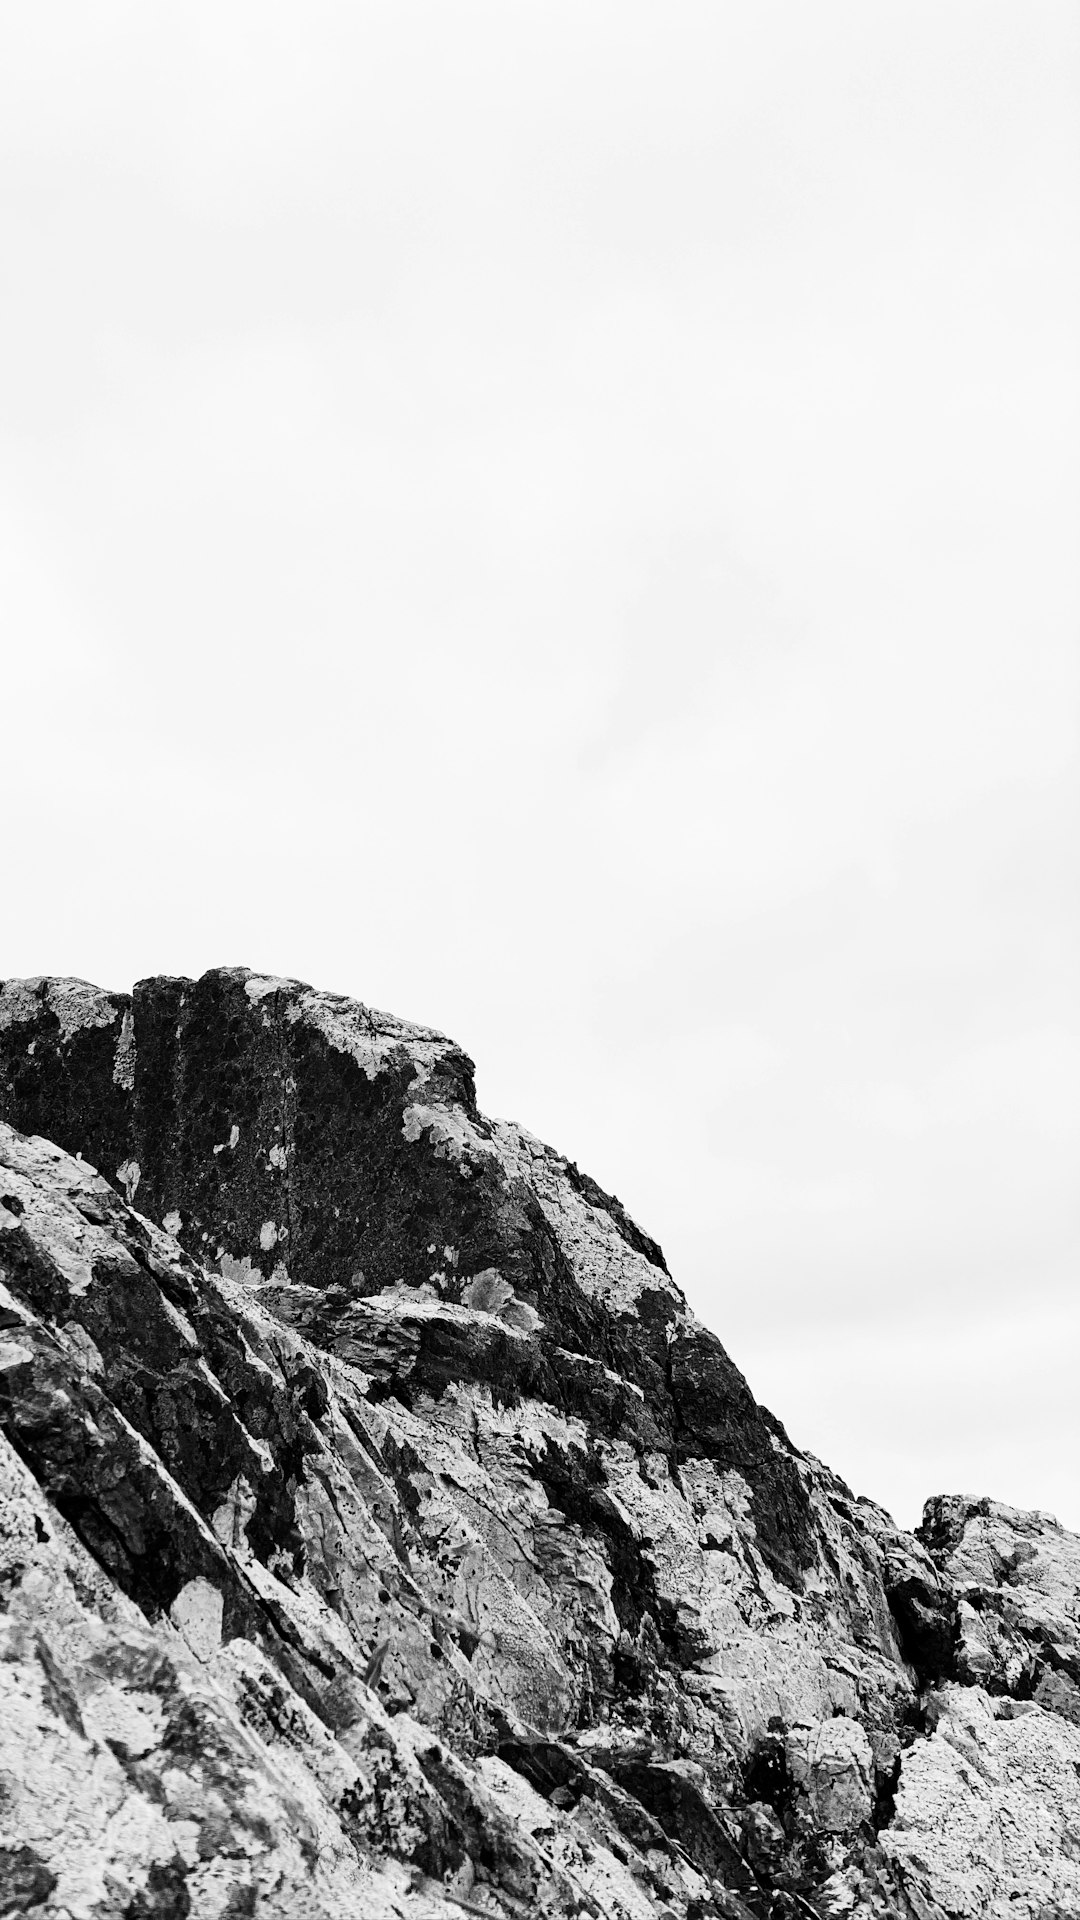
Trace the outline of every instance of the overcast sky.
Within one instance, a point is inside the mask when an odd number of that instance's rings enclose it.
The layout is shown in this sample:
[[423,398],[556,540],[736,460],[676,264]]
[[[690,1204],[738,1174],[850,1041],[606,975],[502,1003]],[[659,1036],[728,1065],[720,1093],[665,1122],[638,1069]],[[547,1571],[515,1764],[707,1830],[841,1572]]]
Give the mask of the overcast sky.
[[311,980],[450,1031],[477,1060],[479,1099],[575,1156],[661,1240],[676,1278],[793,1435],[911,1525],[931,1491],[988,1492],[1080,1524],[1078,1223],[1080,1124],[1079,750],[1080,10],[1043,0],[458,3],[28,5],[0,3],[0,788],[4,819],[0,975],[62,971],[124,989],[138,976],[240,963]]

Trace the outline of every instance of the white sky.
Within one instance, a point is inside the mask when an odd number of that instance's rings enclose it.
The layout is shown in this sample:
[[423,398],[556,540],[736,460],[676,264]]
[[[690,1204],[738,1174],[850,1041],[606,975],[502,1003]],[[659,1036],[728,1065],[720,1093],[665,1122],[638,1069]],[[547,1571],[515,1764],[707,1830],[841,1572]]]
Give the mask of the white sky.
[[1079,1522],[1077,1242],[1080,1103],[1078,642],[1080,477],[1080,11],[1039,0],[546,4],[29,4],[0,0],[0,792],[5,816],[0,973],[72,972],[121,989],[143,974],[237,963],[298,975],[447,1029],[475,1056],[483,1107],[524,1121],[616,1191],[664,1246],[676,1277],[794,1436],[911,1524],[933,1490],[984,1491]]

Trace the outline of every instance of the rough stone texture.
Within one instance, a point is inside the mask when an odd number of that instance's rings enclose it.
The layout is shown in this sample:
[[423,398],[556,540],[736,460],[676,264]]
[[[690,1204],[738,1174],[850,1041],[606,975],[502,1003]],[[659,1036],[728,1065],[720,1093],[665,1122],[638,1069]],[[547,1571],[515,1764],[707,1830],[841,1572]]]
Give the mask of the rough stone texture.
[[593,1914],[624,1920],[653,1916],[1077,1914],[1077,1616],[1080,1543],[1046,1518],[975,1501],[932,1501],[917,1540],[794,1446],[671,1281],[659,1248],[596,1183],[519,1127],[482,1118],[467,1057],[439,1035],[298,984],[225,969],[195,981],[147,980],[128,998],[71,981],[9,982],[0,989],[0,1749],[0,1911],[91,1916]]
[[1047,1513],[1023,1513],[998,1502],[953,1496],[928,1501],[919,1533],[957,1597],[955,1677],[995,1693],[1034,1700],[1080,1725],[1080,1542]]
[[874,1757],[866,1731],[858,1722],[840,1714],[831,1719],[793,1728],[786,1739],[787,1766],[806,1821],[827,1833],[840,1833],[855,1830],[872,1818],[874,1795]]
[[887,1854],[902,1869],[909,1893],[922,1892],[929,1910],[976,1920],[1071,1920],[1080,1912],[1080,1728],[1032,1702],[993,1699],[980,1688],[948,1684],[928,1702],[932,1736],[911,1749],[903,1765],[893,1823],[882,1837]]

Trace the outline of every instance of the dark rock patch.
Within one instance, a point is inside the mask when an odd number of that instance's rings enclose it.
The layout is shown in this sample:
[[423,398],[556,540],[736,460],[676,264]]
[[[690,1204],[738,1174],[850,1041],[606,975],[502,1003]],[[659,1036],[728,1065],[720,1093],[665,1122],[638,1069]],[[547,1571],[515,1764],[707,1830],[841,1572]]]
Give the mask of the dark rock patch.
[[743,1893],[754,1893],[759,1885],[735,1840],[724,1824],[705,1787],[685,1765],[628,1759],[610,1762],[613,1778],[633,1795],[670,1838],[678,1843],[701,1873],[728,1889]]
[[152,1864],[149,1870],[146,1888],[139,1891],[124,1909],[124,1920],[186,1920],[191,1911],[191,1900],[186,1884],[187,1873],[183,1863],[177,1856],[172,1862]]
[[789,1770],[782,1727],[774,1722],[772,1728],[760,1739],[751,1756],[744,1777],[744,1791],[747,1801],[765,1804],[783,1821],[789,1817],[795,1805],[795,1788]]
[[32,1847],[26,1844],[13,1848],[0,1843],[0,1915],[24,1913],[43,1904],[55,1888],[58,1878],[39,1857]]
[[779,1422],[755,1401],[748,1385],[715,1335],[701,1327],[676,1334],[669,1351],[670,1390],[675,1409],[677,1450],[679,1459],[708,1458],[724,1469],[738,1469],[751,1488],[753,1513],[763,1558],[777,1578],[798,1592],[803,1571],[817,1561],[810,1500],[792,1456],[791,1444]]
[[131,1115],[129,1091],[116,1078],[116,1056],[124,1016],[131,1011],[130,995],[98,995],[104,1013],[110,1004],[116,1015],[105,1025],[82,1025],[65,1040],[61,1022],[49,1002],[50,981],[42,980],[33,985],[34,1012],[0,1029],[0,1115],[25,1133],[40,1135],[101,1168],[110,1179],[130,1154]]
[[886,1579],[886,1596],[896,1627],[902,1655],[915,1670],[921,1686],[930,1686],[955,1677],[957,1622],[955,1597],[942,1587],[935,1588],[916,1576],[909,1576],[891,1583]]

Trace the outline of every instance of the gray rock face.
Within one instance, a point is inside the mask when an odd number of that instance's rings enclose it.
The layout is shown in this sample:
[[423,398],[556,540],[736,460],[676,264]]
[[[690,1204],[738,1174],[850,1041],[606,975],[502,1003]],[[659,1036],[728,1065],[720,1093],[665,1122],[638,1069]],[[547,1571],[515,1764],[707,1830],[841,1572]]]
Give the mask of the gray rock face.
[[477,1112],[470,1061],[442,1036],[297,984],[230,970],[109,995],[75,981],[7,982],[0,1001],[0,1911],[83,1916],[442,1915],[911,1915],[1080,1913],[1076,1640],[1080,1543],[1049,1520],[981,1502],[934,1501],[916,1539],[793,1445],[683,1299],[657,1247],[609,1196],[547,1146]]
[[1001,1503],[953,1496],[928,1501],[920,1533],[957,1597],[956,1677],[995,1694],[1036,1701],[1080,1725],[1080,1539],[1067,1533],[1050,1514],[1020,1512]]

